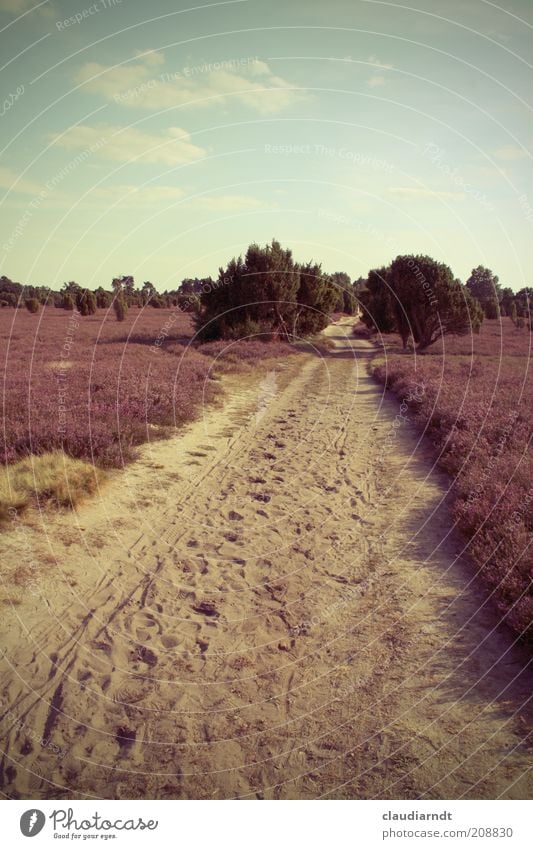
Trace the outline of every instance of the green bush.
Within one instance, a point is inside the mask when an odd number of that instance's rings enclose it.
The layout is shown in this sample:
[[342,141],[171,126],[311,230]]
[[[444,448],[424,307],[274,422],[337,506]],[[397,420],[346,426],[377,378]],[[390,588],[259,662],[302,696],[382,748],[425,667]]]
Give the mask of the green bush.
[[40,306],[39,301],[35,298],[29,298],[25,300],[25,306],[29,312],[34,314],[39,312]]
[[116,316],[116,320],[120,322],[125,320],[127,313],[128,308],[127,304],[123,298],[119,296],[116,296],[113,302],[113,306]]

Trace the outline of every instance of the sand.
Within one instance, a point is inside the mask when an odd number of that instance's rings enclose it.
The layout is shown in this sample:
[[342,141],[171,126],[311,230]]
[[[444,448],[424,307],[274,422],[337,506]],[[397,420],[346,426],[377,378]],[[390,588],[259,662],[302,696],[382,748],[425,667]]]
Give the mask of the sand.
[[529,660],[498,621],[452,527],[446,495],[449,481],[434,470],[432,450],[404,419],[394,428],[400,408],[366,373],[370,343],[349,336],[352,322],[344,320],[327,330],[336,347],[329,356],[306,354],[254,381],[233,378],[224,408],[210,409],[180,436],[145,447],[141,458],[74,514],[43,515],[30,526],[3,535],[8,554],[2,571],[4,596],[0,669],[1,789],[9,798],[529,798],[532,792],[526,736],[531,729]]

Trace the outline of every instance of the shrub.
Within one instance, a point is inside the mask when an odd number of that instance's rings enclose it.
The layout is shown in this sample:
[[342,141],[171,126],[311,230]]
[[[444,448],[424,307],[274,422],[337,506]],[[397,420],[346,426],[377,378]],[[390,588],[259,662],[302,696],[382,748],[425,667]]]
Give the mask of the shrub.
[[128,308],[127,304],[123,297],[117,295],[114,299],[113,306],[117,322],[121,322],[125,320],[127,314]]
[[40,308],[40,302],[35,298],[29,298],[25,300],[25,305],[28,311],[33,314],[38,313]]

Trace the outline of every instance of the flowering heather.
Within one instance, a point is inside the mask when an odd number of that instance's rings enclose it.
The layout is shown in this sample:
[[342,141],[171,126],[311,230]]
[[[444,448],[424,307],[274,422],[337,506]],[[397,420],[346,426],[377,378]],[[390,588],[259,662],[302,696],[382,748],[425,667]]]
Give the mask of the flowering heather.
[[[121,466],[135,455],[135,446],[168,433],[168,429],[193,419],[202,405],[214,398],[217,383],[211,380],[214,368],[237,370],[239,363],[256,361],[281,353],[286,346],[241,342],[205,350],[191,345],[193,331],[190,316],[172,311],[148,309],[130,309],[125,321],[117,323],[113,313],[103,310],[92,316],[82,317],[76,313],[46,307],[36,316],[24,310],[1,310],[0,331],[5,374],[2,396],[2,438],[0,442],[0,460],[10,463],[30,454],[40,454],[62,448],[71,457],[88,459],[100,466]],[[153,345],[169,318],[172,324],[172,332],[158,348]]]
[[424,354],[399,355],[399,342],[395,336],[384,337],[383,346],[386,358],[373,363],[373,374],[400,397],[406,397],[417,383],[425,384],[425,395],[410,406],[412,417],[437,447],[439,464],[454,478],[454,515],[457,525],[468,539],[468,550],[506,620],[517,632],[532,635],[533,612],[532,563],[530,546],[533,527],[532,494],[533,465],[530,447],[530,419],[533,406],[533,381],[530,369],[531,335],[527,330],[517,330],[508,318],[497,321],[485,321],[479,335],[468,337],[446,337]]

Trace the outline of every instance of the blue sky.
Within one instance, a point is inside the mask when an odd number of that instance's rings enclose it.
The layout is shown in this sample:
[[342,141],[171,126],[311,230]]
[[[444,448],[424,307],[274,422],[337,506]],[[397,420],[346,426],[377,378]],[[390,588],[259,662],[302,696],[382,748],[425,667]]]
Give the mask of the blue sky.
[[533,232],[532,125],[533,5],[527,0],[497,4],[483,0],[412,0],[413,4],[375,0],[240,0],[218,3],[124,0],[46,0],[0,0],[2,87],[0,114],[0,272],[16,280],[58,286],[71,279],[88,286],[108,285],[117,274],[133,274],[138,284],[150,279],[159,289],[174,288],[183,277],[215,275],[218,267],[253,241],[265,243],[275,236],[299,258],[321,260],[326,271],[345,270],[354,278],[402,253],[427,253],[447,263],[463,281],[476,264],[489,265],[513,289],[532,284],[531,249]]

